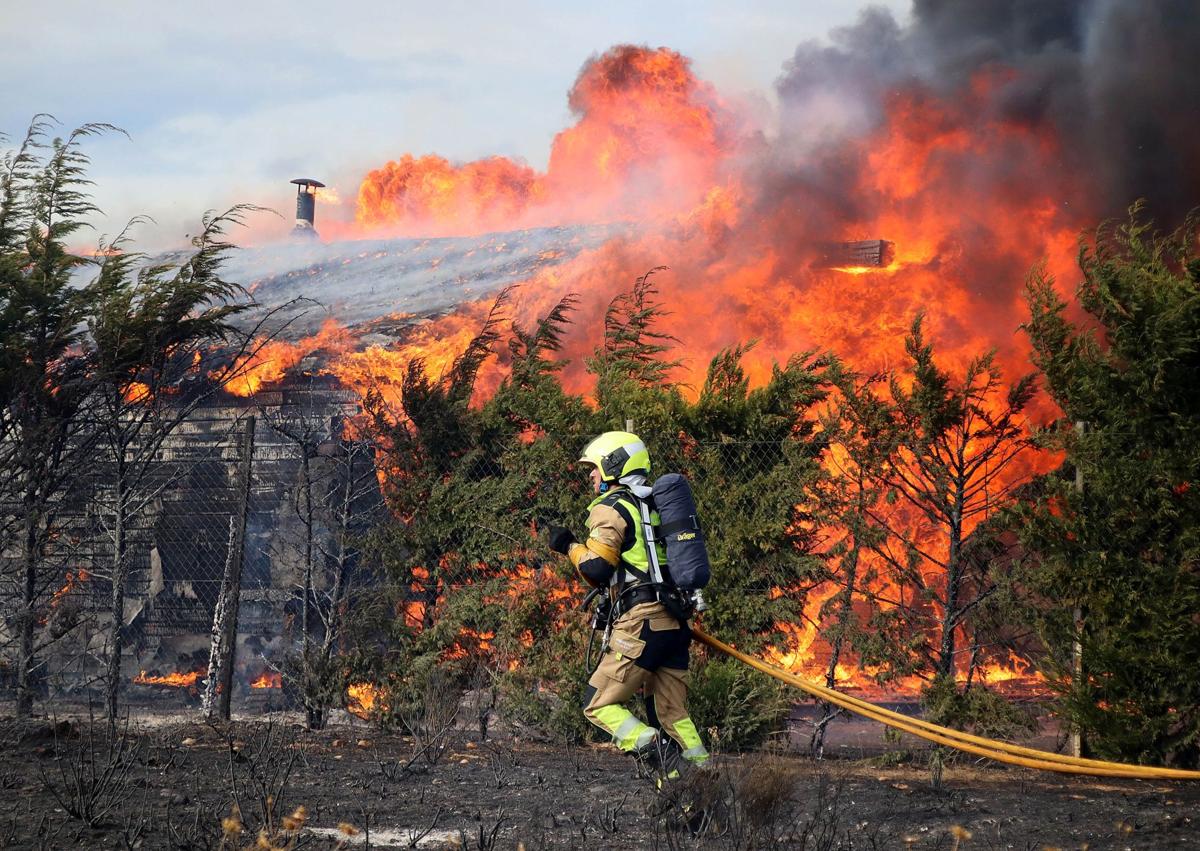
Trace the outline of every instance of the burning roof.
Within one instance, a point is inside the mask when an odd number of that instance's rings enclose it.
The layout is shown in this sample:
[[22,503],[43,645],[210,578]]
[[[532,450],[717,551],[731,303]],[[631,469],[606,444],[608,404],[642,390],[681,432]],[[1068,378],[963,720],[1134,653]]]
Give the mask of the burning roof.
[[[502,155],[456,163],[435,154],[405,153],[363,169],[353,224],[342,222],[336,235],[363,240],[331,244],[263,248],[243,253],[232,272],[267,306],[305,295],[328,306],[291,329],[294,336],[315,335],[326,315],[359,336],[355,346],[399,340],[407,348],[385,352],[392,365],[449,345],[480,325],[492,295],[507,284],[523,283],[511,318],[528,325],[570,291],[580,294],[575,320],[580,329],[595,329],[611,297],[652,266],[671,267],[658,281],[686,361],[680,378],[698,385],[710,357],[728,346],[756,339],[746,363],[752,382],[766,379],[774,362],[807,348],[832,349],[863,370],[878,369],[903,356],[901,337],[918,311],[947,361],[962,362],[995,345],[1004,368],[1015,373],[1029,368],[1022,341],[1012,333],[1024,319],[1021,285],[1035,262],[1064,282],[1075,277],[1078,233],[1144,195],[1171,217],[1195,201],[1194,114],[1156,106],[1176,102],[1195,75],[1181,59],[1195,43],[1200,17],[1192,13],[1166,25],[1129,0],[1105,4],[1014,5],[991,1],[979,4],[918,3],[905,26],[880,9],[865,10],[856,25],[831,32],[829,42],[800,44],[778,82],[778,130],[757,119],[755,109],[696,75],[688,58],[669,48],[620,45],[586,60],[567,98],[572,120],[551,141],[544,171]],[[564,354],[578,364],[597,342],[593,332],[569,339]],[[1154,128],[1152,151],[1129,137],[1128,127]],[[1110,51],[1134,21],[1146,38]],[[446,313],[414,336],[413,319]],[[1099,58],[1128,75],[1099,73]],[[566,376],[577,390],[585,379],[569,369]]]
[[231,256],[226,275],[245,284],[264,310],[277,307],[297,298],[311,299],[319,305],[287,328],[285,340],[316,332],[329,316],[346,328],[386,335],[424,317],[444,313],[463,303],[488,298],[507,286],[528,280],[597,247],[625,229],[615,226],[552,227],[470,237],[373,239],[331,243],[289,242],[244,249]]

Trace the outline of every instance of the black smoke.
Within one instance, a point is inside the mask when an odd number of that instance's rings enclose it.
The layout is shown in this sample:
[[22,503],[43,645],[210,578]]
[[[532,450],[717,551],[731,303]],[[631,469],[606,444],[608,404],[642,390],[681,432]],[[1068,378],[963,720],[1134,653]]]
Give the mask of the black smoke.
[[919,86],[936,96],[955,97],[980,73],[1001,71],[1003,83],[990,90],[984,117],[1052,129],[1062,148],[1062,170],[1083,178],[1087,193],[1075,199],[1091,217],[1118,215],[1137,198],[1147,198],[1151,213],[1164,223],[1175,223],[1200,202],[1200,3],[1195,0],[915,0],[911,21],[901,26],[886,9],[867,8],[855,25],[832,32],[828,43],[801,43],[776,84],[783,107],[783,139],[793,151],[822,146],[829,151],[831,137],[857,135],[882,119],[889,98]]

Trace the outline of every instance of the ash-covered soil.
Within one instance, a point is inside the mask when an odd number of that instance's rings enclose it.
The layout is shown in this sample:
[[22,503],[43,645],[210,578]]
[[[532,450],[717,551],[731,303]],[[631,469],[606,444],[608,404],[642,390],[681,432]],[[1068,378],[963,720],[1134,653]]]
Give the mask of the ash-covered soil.
[[[361,724],[338,724],[318,733],[305,732],[291,716],[216,726],[177,721],[132,725],[112,742],[100,723],[68,721],[0,724],[5,757],[0,767],[0,846],[7,848],[254,848],[270,800],[277,847],[657,848],[954,849],[1151,849],[1200,847],[1200,784],[1097,780],[960,762],[946,764],[940,788],[932,788],[926,752],[910,752],[907,763],[885,766],[895,755],[854,758],[842,755],[818,762],[792,752],[717,756],[712,771],[696,772],[662,792],[636,773],[632,761],[604,745],[565,747],[514,735],[482,742],[467,730],[421,739],[383,733]],[[232,844],[221,826],[240,802],[242,832]],[[281,822],[303,805],[302,829],[281,834]]]

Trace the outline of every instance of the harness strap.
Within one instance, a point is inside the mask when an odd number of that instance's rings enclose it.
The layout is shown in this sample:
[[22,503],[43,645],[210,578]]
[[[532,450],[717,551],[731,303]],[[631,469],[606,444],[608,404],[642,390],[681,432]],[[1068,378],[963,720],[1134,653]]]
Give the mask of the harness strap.
[[663,593],[658,587],[648,584],[631,586],[620,593],[616,605],[616,617],[641,604],[651,602],[663,602]]
[[686,518],[659,526],[659,533],[664,537],[683,531],[692,531],[699,532],[701,529],[697,516],[693,514]]
[[[610,586],[621,592],[626,586],[626,573],[632,575],[633,579],[639,583],[653,583],[652,573],[634,567],[621,557],[610,581]],[[627,494],[631,502],[640,503],[631,492],[619,491],[606,496],[602,503],[607,505],[619,513],[636,539],[636,533],[633,529],[633,525],[640,520],[633,517],[625,505],[621,504],[620,498]],[[643,535],[645,538],[645,527],[643,523]]]
[[656,544],[657,540],[649,506],[646,502],[631,492],[633,501],[639,506],[642,523],[642,530],[650,568],[650,580],[657,585],[661,585],[665,582],[659,559]]

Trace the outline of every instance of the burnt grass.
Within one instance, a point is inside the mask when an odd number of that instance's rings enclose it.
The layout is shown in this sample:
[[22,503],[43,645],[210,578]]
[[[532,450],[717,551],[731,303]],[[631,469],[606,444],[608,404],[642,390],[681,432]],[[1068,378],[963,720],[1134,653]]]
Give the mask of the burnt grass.
[[[939,789],[932,785],[926,750],[816,760],[794,753],[717,754],[712,771],[695,772],[661,792],[636,773],[633,761],[604,745],[566,746],[510,734],[479,741],[478,732],[459,730],[418,740],[358,724],[335,724],[320,732],[305,732],[291,715],[219,726],[177,721],[121,725],[113,736],[101,721],[0,722],[4,756],[0,769],[0,848],[162,848],[193,849],[253,847],[269,806],[274,824],[303,804],[306,826],[327,832],[300,831],[274,847],[335,848],[337,825],[346,822],[360,831],[353,847],[372,847],[555,848],[1061,849],[1200,848],[1200,784],[1111,780],[1059,776],[968,761],[946,761]],[[245,830],[236,844],[222,838],[222,823],[238,800]]]

